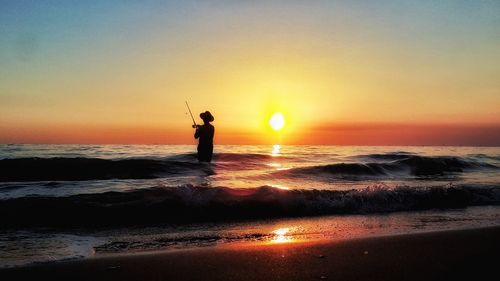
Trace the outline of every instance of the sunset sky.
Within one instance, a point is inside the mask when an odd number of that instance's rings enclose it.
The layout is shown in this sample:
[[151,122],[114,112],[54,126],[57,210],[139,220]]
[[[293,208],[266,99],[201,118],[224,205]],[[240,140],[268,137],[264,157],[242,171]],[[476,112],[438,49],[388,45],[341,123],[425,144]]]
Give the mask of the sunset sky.
[[[0,143],[193,143],[191,121],[184,103],[187,99],[195,115],[209,109],[215,117],[216,144],[270,144],[423,145],[500,145],[500,1],[200,1],[0,1]],[[281,112],[286,120],[283,130],[272,131],[268,121],[274,112]]]

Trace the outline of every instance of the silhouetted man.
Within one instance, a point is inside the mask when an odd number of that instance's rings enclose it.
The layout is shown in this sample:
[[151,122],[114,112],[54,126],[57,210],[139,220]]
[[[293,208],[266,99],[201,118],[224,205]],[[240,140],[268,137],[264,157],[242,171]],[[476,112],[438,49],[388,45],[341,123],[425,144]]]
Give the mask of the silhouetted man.
[[204,121],[204,125],[198,125],[195,132],[194,137],[195,139],[199,139],[199,143],[197,148],[198,154],[198,160],[201,162],[211,162],[213,153],[213,146],[214,130],[215,132],[214,126],[209,123],[214,121],[214,118],[210,112],[207,111],[200,114],[200,118]]

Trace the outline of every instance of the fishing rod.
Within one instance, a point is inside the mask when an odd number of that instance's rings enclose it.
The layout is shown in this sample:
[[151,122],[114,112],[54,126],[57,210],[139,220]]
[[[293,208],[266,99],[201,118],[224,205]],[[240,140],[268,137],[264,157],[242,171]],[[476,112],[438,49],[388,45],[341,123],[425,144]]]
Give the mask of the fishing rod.
[[195,121],[189,106],[186,100],[185,102],[187,107],[193,122],[193,128],[197,128],[198,126]]

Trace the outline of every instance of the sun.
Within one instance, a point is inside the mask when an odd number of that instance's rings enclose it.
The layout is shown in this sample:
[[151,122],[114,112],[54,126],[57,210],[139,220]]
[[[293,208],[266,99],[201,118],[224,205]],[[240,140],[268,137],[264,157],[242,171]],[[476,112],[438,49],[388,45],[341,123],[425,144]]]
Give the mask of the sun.
[[279,112],[277,112],[272,115],[269,121],[269,123],[272,129],[276,131],[277,131],[281,130],[284,126],[285,124],[285,120],[283,114]]

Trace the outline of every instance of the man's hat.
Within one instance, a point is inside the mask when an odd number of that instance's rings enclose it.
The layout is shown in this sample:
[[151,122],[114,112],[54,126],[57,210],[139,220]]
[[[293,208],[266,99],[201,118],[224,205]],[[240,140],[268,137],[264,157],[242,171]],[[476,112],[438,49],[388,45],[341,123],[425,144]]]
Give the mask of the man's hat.
[[206,111],[202,113],[201,112],[200,117],[201,119],[208,122],[212,122],[214,121],[214,117],[212,115],[209,111]]

